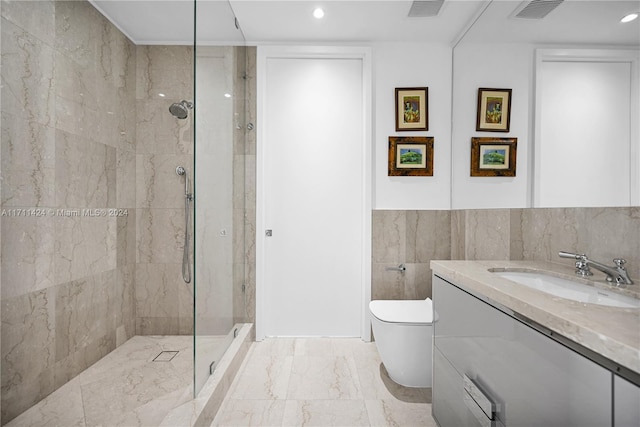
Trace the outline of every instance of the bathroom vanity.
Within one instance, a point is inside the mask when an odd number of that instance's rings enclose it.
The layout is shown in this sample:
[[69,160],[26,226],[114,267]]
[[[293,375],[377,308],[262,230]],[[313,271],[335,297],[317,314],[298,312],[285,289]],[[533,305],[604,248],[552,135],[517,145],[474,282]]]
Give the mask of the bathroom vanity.
[[[551,263],[515,261],[432,261],[433,279],[434,326],[433,369],[433,415],[441,427],[456,426],[640,426],[640,309],[615,307],[582,303],[529,288],[499,276],[496,272],[505,271],[540,272],[573,280],[573,266]],[[602,277],[600,283],[576,278],[582,285],[599,287],[604,292],[619,292],[636,298],[640,296],[633,285],[623,290],[612,290]]]

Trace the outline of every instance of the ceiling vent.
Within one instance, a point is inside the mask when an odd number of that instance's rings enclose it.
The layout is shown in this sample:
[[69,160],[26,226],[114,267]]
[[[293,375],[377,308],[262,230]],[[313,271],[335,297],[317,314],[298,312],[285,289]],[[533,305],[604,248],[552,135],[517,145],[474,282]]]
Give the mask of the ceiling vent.
[[414,0],[411,6],[408,16],[411,17],[432,17],[437,16],[440,12],[444,2],[444,0]]
[[545,17],[557,7],[565,0],[530,0],[522,3],[513,13],[512,17],[527,19],[542,19]]

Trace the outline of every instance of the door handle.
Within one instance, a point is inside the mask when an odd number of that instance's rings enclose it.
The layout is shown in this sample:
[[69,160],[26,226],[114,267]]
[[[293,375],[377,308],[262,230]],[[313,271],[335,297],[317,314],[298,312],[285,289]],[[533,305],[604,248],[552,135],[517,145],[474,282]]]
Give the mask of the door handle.
[[265,230],[265,236],[268,237],[272,237],[272,229],[269,229]]

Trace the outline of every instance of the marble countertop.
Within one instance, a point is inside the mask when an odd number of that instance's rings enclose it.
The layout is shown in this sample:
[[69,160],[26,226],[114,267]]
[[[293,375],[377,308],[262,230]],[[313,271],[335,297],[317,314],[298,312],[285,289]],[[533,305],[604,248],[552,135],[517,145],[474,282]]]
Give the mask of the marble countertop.
[[528,261],[434,261],[430,265],[434,273],[443,278],[466,288],[470,291],[484,296],[494,302],[502,305],[586,348],[591,350],[628,369],[640,374],[640,309],[632,308],[622,308],[582,303],[554,296],[519,284],[494,274],[489,270],[536,271],[581,282],[587,286],[596,286],[610,291],[640,298],[640,284],[631,285],[624,289],[614,287],[605,281],[605,276],[594,272],[593,280],[582,279],[575,275],[572,262],[568,265],[548,262]]

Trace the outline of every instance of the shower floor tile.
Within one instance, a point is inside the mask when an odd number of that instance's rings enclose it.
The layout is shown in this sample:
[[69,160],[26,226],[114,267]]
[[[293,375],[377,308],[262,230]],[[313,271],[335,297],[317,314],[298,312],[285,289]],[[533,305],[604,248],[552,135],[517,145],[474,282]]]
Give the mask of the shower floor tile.
[[[399,386],[389,379],[382,365],[374,343],[365,343],[358,339],[289,339],[270,339],[253,343],[212,425],[217,426],[289,426],[293,425],[342,426],[437,426],[431,415],[431,389],[412,389]],[[172,409],[191,400],[193,358],[192,351],[193,339],[189,336],[135,336],[36,405],[6,425],[12,427],[53,425],[58,426],[158,426]],[[179,351],[171,361],[157,363],[152,360],[164,351]]]
[[303,339],[273,338],[253,343],[228,393],[212,426],[290,426],[298,425],[319,426],[437,426],[431,415],[431,389],[416,389],[399,386],[390,379],[383,366],[374,343],[366,343],[358,339],[307,338]]
[[[158,426],[172,409],[192,399],[193,361],[193,336],[134,336],[46,398],[10,422],[6,427],[39,426],[51,425],[88,427],[93,426]],[[168,356],[162,363],[153,362],[158,355]],[[211,337],[212,342],[225,337]]]

